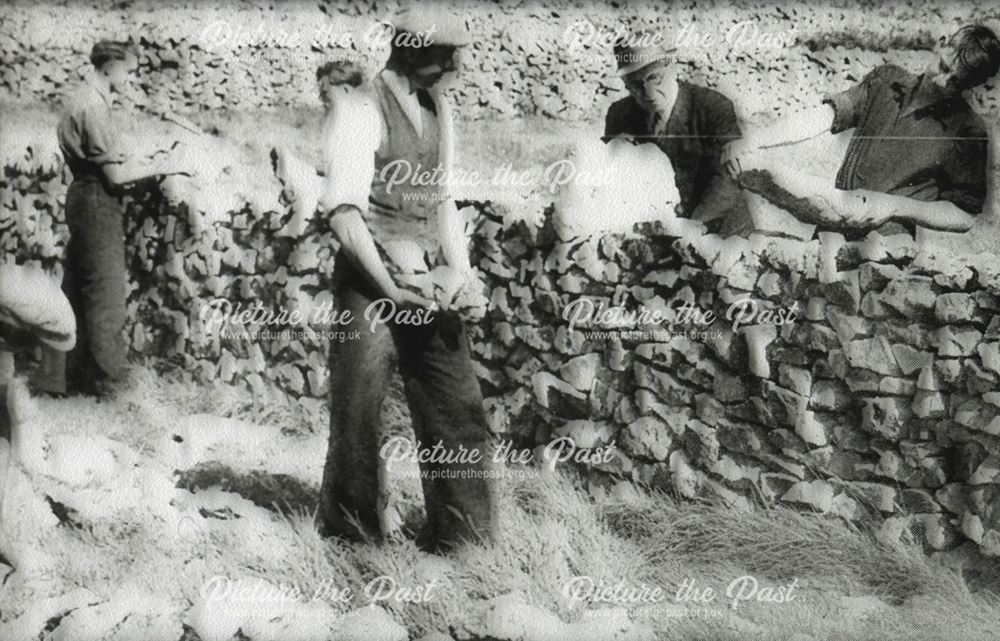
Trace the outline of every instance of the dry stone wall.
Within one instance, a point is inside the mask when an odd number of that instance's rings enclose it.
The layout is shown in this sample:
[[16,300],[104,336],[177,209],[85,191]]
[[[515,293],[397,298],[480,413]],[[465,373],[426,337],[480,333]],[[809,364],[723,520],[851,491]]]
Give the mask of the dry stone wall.
[[619,455],[594,466],[675,491],[684,497],[717,497],[738,507],[780,501],[853,519],[876,519],[888,540],[917,539],[931,549],[943,549],[969,538],[993,555],[1000,551],[996,475],[1000,409],[996,375],[1000,374],[1000,270],[993,256],[958,257],[920,248],[908,235],[847,242],[837,233],[809,242],[758,235],[724,239],[684,224],[645,228],[638,237],[603,236],[563,243],[522,225],[503,234],[502,241],[487,245],[481,268],[494,277],[492,314],[477,352],[487,364],[488,384],[500,392],[489,401],[493,430],[539,435],[545,440],[569,435],[581,448],[615,445]]
[[[744,117],[782,112],[816,102],[826,93],[843,90],[877,64],[892,63],[919,71],[934,59],[930,52],[938,36],[951,33],[960,24],[996,13],[990,2],[956,2],[944,7],[918,2],[889,5],[872,1],[869,11],[848,11],[829,5],[790,7],[781,2],[699,3],[695,6],[651,2],[622,6],[552,1],[533,9],[511,4],[458,3],[467,14],[474,40],[465,53],[453,97],[463,118],[504,118],[533,115],[575,120],[600,118],[608,101],[621,95],[609,48],[601,43],[618,29],[631,26],[654,28],[679,49],[683,76],[731,95]],[[320,105],[314,81],[316,67],[326,60],[349,56],[373,68],[386,56],[385,49],[364,36],[373,25],[391,15],[395,6],[372,2],[210,3],[106,0],[89,4],[17,1],[0,6],[0,95],[4,101],[57,103],[88,68],[87,54],[96,38],[134,38],[140,50],[141,92],[135,97],[141,108],[182,112],[224,109],[279,110]]]
[[[555,236],[551,213],[538,217],[477,203],[474,259],[489,286],[490,306],[484,319],[470,329],[492,431],[528,448],[571,438],[598,487],[618,474],[689,497],[717,497],[739,508],[778,501],[858,520],[876,519],[887,539],[915,538],[931,549],[944,549],[970,538],[990,554],[1000,554],[1000,392],[1000,267],[993,256],[955,256],[920,247],[907,237],[879,237],[849,243],[834,233],[809,242],[760,235],[723,239],[688,221],[647,225],[634,234],[614,234],[564,241]],[[211,218],[194,202],[169,203],[155,183],[130,201],[127,219],[131,284],[128,337],[135,356],[171,360],[197,380],[245,385],[266,403],[287,399],[319,405],[326,394],[328,336],[317,326],[247,322],[252,338],[208,328],[199,310],[218,297],[248,308],[310,310],[329,304],[335,241],[318,221],[295,230],[276,180],[270,206],[244,197],[224,216]],[[66,234],[61,218],[66,181],[61,165],[36,162],[4,166],[0,247],[23,262],[36,259],[57,272]]]

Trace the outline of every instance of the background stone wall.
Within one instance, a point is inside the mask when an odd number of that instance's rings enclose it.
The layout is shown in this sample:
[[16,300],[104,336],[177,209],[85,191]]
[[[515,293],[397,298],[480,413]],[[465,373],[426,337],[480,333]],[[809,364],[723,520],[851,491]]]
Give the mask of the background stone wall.
[[[663,33],[667,42],[678,46],[684,76],[730,95],[743,116],[769,115],[816,101],[824,94],[846,88],[874,66],[888,62],[921,71],[932,59],[930,51],[940,35],[950,34],[962,23],[997,13],[990,2],[954,2],[945,8],[921,1],[896,4],[869,2],[788,7],[782,2],[696,3],[584,3],[550,0],[533,8],[513,3],[456,3],[468,17],[474,41],[463,57],[464,71],[453,90],[463,118],[507,118],[534,114],[569,120],[600,118],[608,101],[623,89],[615,75],[610,50],[592,37],[628,25],[651,27]],[[396,2],[178,2],[99,0],[86,4],[54,0],[40,4],[21,0],[0,7],[0,96],[23,103],[57,103],[88,68],[87,53],[99,38],[134,38],[141,51],[142,92],[135,99],[144,108],[185,112],[225,109],[279,110],[320,104],[314,82],[315,70],[323,61],[348,55],[374,68],[386,56],[384,49],[369,47],[364,35],[372,24],[394,14]]]

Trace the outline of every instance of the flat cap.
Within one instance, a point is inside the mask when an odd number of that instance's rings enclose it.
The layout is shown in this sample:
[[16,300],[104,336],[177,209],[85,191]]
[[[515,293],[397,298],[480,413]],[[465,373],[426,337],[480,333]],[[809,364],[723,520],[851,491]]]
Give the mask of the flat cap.
[[12,331],[29,333],[44,343],[59,351],[68,351],[76,344],[76,323],[73,311],[68,300],[55,280],[40,268],[9,264],[0,264],[0,332]]
[[465,16],[451,8],[435,5],[423,5],[404,8],[397,13],[391,22],[397,33],[404,32],[421,36],[424,45],[441,45],[459,47],[471,44],[471,35]]
[[641,31],[633,33],[625,34],[613,46],[618,75],[625,76],[644,68],[654,63],[671,57],[676,54],[676,47],[667,46],[663,41],[663,34],[653,31]]
[[101,40],[93,45],[90,55],[90,61],[94,66],[99,67],[111,60],[124,60],[129,56],[138,57],[138,53],[136,48],[132,42],[126,41],[121,41]]

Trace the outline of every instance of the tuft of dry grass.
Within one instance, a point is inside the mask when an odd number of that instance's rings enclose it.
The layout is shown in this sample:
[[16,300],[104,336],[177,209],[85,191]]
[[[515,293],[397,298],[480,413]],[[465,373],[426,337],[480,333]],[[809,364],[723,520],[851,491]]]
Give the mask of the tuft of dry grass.
[[[237,417],[268,429],[272,443],[263,451],[243,451],[235,440],[204,451],[208,457],[175,474],[177,517],[171,521],[151,503],[124,506],[110,518],[90,520],[77,516],[43,535],[41,542],[52,563],[48,573],[28,581],[13,577],[0,590],[0,626],[40,599],[86,587],[100,603],[128,584],[140,593],[157,595],[159,606],[181,622],[198,602],[202,586],[214,576],[252,578],[296,586],[306,598],[348,586],[354,595],[349,602],[327,601],[338,612],[345,613],[367,604],[364,588],[379,577],[389,577],[400,587],[440,583],[434,598],[419,603],[394,598],[378,602],[415,638],[431,632],[465,632],[475,639],[493,599],[515,593],[538,613],[553,613],[566,623],[581,621],[588,611],[623,606],[634,620],[646,620],[663,639],[790,639],[800,633],[818,641],[840,639],[989,639],[1000,626],[1000,603],[987,591],[972,592],[959,571],[917,549],[881,544],[869,531],[837,519],[779,507],[743,512],[710,503],[689,503],[645,489],[594,497],[574,471],[522,470],[501,480],[501,537],[492,544],[466,542],[446,557],[424,553],[410,539],[356,544],[321,539],[312,525],[325,439],[322,428],[311,432],[294,427],[301,418],[256,407],[238,392],[221,392],[139,371],[131,386],[107,404],[77,399],[41,401],[46,433],[101,434],[134,448],[149,467],[168,471],[162,443],[173,423],[192,413]],[[583,575],[606,585],[661,586],[671,601],[682,582],[715,589],[717,597],[710,604],[680,603],[671,616],[636,603],[574,603],[564,590],[568,582]],[[796,585],[796,598],[786,603],[743,603],[733,609],[725,593],[729,583],[748,574],[765,586]],[[283,450],[307,453],[293,473],[275,468],[275,455]],[[0,527],[6,536],[32,536],[28,520]],[[404,405],[396,388],[392,396],[402,422]]]

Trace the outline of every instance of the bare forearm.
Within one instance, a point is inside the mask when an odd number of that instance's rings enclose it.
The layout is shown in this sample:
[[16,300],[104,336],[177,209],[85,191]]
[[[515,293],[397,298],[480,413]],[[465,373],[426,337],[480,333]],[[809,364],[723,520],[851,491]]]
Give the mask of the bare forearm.
[[330,226],[341,246],[340,251],[344,252],[353,265],[366,275],[384,296],[394,299],[397,288],[396,284],[383,263],[371,234],[358,209],[350,205],[341,205],[333,210]]
[[967,231],[972,225],[976,217],[947,201],[921,201],[901,196],[866,190],[838,191],[837,198],[833,201],[834,211],[827,214],[832,222],[848,228],[861,228],[872,227],[891,220],[904,221],[932,229],[947,231]]
[[471,269],[468,253],[463,220],[453,201],[442,202],[438,209],[438,228],[441,244],[442,253],[447,264],[459,270],[466,270]]
[[891,204],[894,209],[893,218],[899,220],[906,220],[927,228],[957,232],[969,230],[975,221],[975,216],[961,209],[951,202],[941,201],[922,202],[896,196],[886,196],[904,202],[895,202]]
[[134,160],[121,163],[115,163],[104,165],[104,173],[109,182],[117,187],[155,176],[178,173],[175,169],[157,161],[143,160]]

